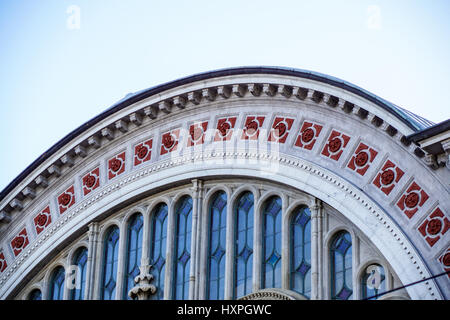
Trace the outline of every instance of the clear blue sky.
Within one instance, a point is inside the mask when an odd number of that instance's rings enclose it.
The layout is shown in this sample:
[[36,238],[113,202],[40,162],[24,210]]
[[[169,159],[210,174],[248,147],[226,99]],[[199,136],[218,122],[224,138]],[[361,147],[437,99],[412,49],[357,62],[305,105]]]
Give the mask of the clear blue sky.
[[262,65],[292,67],[320,72],[346,80],[430,120],[439,122],[450,118],[450,1],[444,0],[334,0],[326,1],[204,0],[153,1],[121,0],[0,0],[0,147],[2,151],[0,170],[0,191],[44,152],[70,132],[130,93],[196,73],[227,67]]

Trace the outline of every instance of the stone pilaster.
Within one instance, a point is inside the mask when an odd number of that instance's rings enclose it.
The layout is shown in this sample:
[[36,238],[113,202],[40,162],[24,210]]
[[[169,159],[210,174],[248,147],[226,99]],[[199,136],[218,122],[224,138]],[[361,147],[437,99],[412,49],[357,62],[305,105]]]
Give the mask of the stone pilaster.
[[97,253],[98,249],[99,226],[97,222],[93,222],[89,224],[88,239],[88,253],[87,264],[86,277],[87,281],[86,282],[86,286],[84,296],[86,300],[94,300],[94,293],[95,283],[97,283],[96,274],[97,276],[96,267],[98,258],[99,258]]

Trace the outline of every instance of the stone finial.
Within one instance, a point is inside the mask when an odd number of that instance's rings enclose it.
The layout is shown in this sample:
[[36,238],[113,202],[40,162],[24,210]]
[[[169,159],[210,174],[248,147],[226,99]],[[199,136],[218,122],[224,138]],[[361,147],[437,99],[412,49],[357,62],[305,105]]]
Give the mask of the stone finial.
[[153,267],[149,264],[148,257],[140,268],[140,274],[135,277],[134,281],[136,285],[127,293],[133,299],[144,300],[148,300],[151,294],[155,294],[157,290],[156,286],[150,283],[154,278],[150,271],[150,269]]

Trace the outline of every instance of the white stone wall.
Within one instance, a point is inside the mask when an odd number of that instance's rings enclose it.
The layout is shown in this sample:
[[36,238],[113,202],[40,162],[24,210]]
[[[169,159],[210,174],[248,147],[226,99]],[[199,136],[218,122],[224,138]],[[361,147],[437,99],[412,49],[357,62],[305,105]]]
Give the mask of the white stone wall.
[[[289,76],[271,75],[242,75],[217,78],[185,84],[134,103],[112,114],[79,134],[53,154],[11,191],[0,203],[0,299],[15,297],[29,277],[50,260],[75,237],[85,234],[93,221],[102,221],[126,204],[137,203],[151,194],[199,179],[229,178],[264,179],[293,190],[302,191],[321,201],[352,223],[389,263],[393,274],[398,274],[391,282],[407,284],[446,271],[442,258],[449,249],[450,231],[431,236],[436,242],[429,244],[430,235],[423,235],[419,229],[439,210],[443,214],[439,218],[443,224],[447,224],[450,205],[449,189],[450,173],[446,168],[431,169],[415,152],[416,146],[404,142],[404,138],[413,131],[392,114],[355,94],[321,82]],[[408,288],[408,295],[413,299],[448,299],[450,295],[450,278],[445,276]],[[389,159],[404,172],[388,195],[373,183]],[[348,167],[362,142],[377,153],[363,175]],[[295,146],[305,121],[312,122],[322,127],[311,150]],[[294,119],[283,144],[267,141],[276,117]],[[418,184],[421,197],[416,211],[407,213],[397,205],[408,194],[413,183]],[[333,131],[339,131],[345,146],[337,161],[323,154]],[[219,119],[234,117],[236,121],[230,141],[214,142]],[[203,144],[188,147],[190,125],[202,121],[209,121]],[[257,140],[242,140],[248,116],[264,116]],[[161,150],[164,133],[180,129],[177,149],[164,154]],[[135,164],[136,145],[153,139],[150,161]],[[99,186],[86,195],[83,190],[83,177],[97,168],[99,172]],[[125,163],[119,174],[109,179],[109,160],[125,152]],[[48,207],[52,221],[39,234],[34,219]],[[73,194],[65,211],[61,213],[59,196],[70,191],[72,186]],[[91,293],[92,298],[97,294],[95,289]]]

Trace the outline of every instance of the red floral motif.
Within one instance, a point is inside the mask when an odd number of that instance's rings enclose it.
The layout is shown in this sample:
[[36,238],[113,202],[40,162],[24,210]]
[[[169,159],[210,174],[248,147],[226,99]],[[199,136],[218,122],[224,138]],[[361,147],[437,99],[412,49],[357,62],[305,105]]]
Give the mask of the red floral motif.
[[176,129],[165,133],[162,136],[160,154],[163,155],[170,152],[174,151],[177,149],[180,135],[180,129]]
[[[449,272],[450,270],[450,247],[449,247],[444,254],[441,255],[438,259],[438,260],[443,266],[443,268],[445,272]],[[450,278],[450,273],[447,274],[448,278]]]
[[14,255],[16,256],[20,254],[23,250],[25,248],[26,248],[29,243],[27,232],[26,228],[23,228],[19,233],[18,235],[14,237],[11,241],[11,246],[13,250]]
[[152,139],[147,140],[147,141],[140,143],[135,146],[134,159],[134,165],[136,166],[142,164],[142,163],[150,160],[151,158],[151,153],[153,141]]
[[381,183],[384,185],[388,185],[392,183],[394,181],[395,177],[395,172],[391,169],[387,169],[381,173]]
[[204,144],[206,129],[207,131],[208,121],[204,121],[206,122],[191,124],[189,130],[189,135],[187,143],[187,146],[190,147],[196,145]]
[[34,219],[34,223],[37,234],[40,234],[51,222],[51,218],[50,209],[48,205],[46,208],[36,215]]
[[227,141],[231,139],[232,133],[236,123],[237,117],[229,117],[227,118],[222,118],[218,120],[216,133],[215,134],[214,141]]
[[294,119],[285,117],[276,117],[273,122],[270,132],[269,131],[268,141],[272,142],[285,143],[294,122]]
[[401,209],[408,218],[410,218],[422,207],[429,197],[427,193],[414,181],[411,184],[403,194],[397,203],[397,207]]
[[0,252],[0,272],[3,272],[7,267],[7,263],[4,255],[3,252]]
[[92,191],[99,187],[100,183],[99,174],[99,168],[97,167],[82,178],[82,186],[84,195],[88,194]]
[[112,179],[123,173],[125,170],[125,151],[121,153],[108,160],[108,179]]
[[313,146],[314,146],[319,135],[323,127],[323,126],[320,125],[312,122],[306,121],[304,121],[301,128],[298,136],[295,143],[295,146],[309,150],[312,150]]
[[366,175],[365,174],[376,157],[378,153],[377,151],[365,144],[361,142],[358,146],[348,164],[347,167],[356,172],[362,176]]
[[323,155],[333,160],[338,161],[342,154],[344,150],[347,146],[350,139],[350,137],[336,130],[332,130],[324,147],[321,153]]
[[70,187],[57,198],[58,202],[60,215],[61,214],[62,214],[75,203],[74,185],[73,187],[73,185]]
[[396,164],[389,160],[387,160],[373,181],[373,184],[379,189],[386,195],[390,194],[392,190],[404,175],[404,171],[399,168]]
[[438,206],[424,221],[418,228],[419,232],[424,238],[427,243],[432,247],[433,247],[438,240],[447,232],[450,227],[450,221]]
[[260,130],[259,130],[263,124],[265,117],[263,116],[247,116],[243,130],[241,137],[241,139],[246,140],[257,140],[259,136]]

